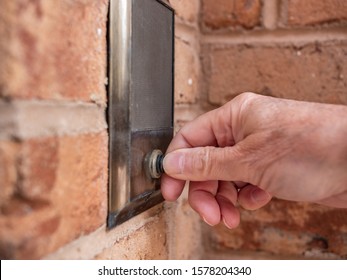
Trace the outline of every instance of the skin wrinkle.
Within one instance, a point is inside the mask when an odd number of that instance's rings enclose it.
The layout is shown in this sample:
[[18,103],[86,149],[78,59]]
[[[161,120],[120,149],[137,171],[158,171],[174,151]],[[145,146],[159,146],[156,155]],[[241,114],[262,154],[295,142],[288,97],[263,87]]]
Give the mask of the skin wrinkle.
[[212,168],[213,164],[211,161],[211,151],[210,147],[203,147],[201,151],[199,151],[198,156],[198,157],[194,159],[195,163],[195,166],[197,170],[201,170],[201,173],[203,177],[207,177],[207,175],[211,173]]
[[[258,156],[260,152],[256,146],[254,149],[249,146],[245,149],[243,143],[246,143],[244,142],[240,142],[243,144],[238,145],[239,148],[240,160],[238,164],[243,166],[243,170],[244,170],[243,174],[245,173],[248,175],[241,179],[241,180],[255,185],[259,185],[261,181],[263,173],[261,169],[257,168],[259,167],[261,161],[260,161]],[[250,141],[255,142],[249,137],[243,140],[246,141]]]
[[189,148],[190,148],[194,147],[185,136],[184,133],[184,132],[183,130],[181,134],[180,134],[183,139]]
[[[247,116],[248,114],[249,108],[254,100],[254,94],[248,92],[244,94],[237,96],[235,102],[240,104],[239,106],[230,107],[231,107],[232,112],[235,111],[235,112],[233,118],[235,121],[233,124],[233,131],[235,142],[237,143],[247,136],[247,132],[243,129],[246,127],[245,122],[245,118],[242,116]],[[238,108],[235,110],[235,107]]]
[[185,154],[183,154],[180,158],[179,160],[180,174],[183,174],[185,170],[186,158]]
[[[224,106],[222,110],[217,114],[216,118],[219,125],[215,127],[219,128],[221,129],[217,129],[212,126],[212,129],[216,139],[218,147],[234,146],[234,138],[232,134],[231,123],[223,121],[223,118],[226,118],[224,114],[230,114],[230,110],[228,110],[228,107]],[[228,119],[231,117],[227,117]]]

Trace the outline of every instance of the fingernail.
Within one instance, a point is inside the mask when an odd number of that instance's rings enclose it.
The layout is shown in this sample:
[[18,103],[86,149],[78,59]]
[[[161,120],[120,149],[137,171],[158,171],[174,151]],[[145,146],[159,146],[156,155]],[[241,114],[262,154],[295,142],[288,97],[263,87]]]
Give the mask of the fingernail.
[[207,224],[212,227],[215,226],[213,225],[207,221],[205,217],[202,217],[202,218],[206,224]]
[[252,191],[251,194],[252,199],[256,202],[262,202],[266,201],[270,199],[270,194],[269,194],[265,191],[260,189],[256,189]]
[[164,170],[166,174],[171,175],[177,174],[181,174],[183,173],[183,169],[185,157],[183,153],[177,152],[173,152],[168,154],[164,157],[163,164]]
[[227,228],[231,229],[235,228],[233,226],[229,225],[226,221],[224,217],[222,217],[224,223]]

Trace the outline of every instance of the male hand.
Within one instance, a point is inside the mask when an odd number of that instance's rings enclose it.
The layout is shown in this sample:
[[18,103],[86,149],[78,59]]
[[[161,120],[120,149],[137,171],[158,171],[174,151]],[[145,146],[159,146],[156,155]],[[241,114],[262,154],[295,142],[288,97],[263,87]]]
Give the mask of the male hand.
[[186,181],[190,181],[189,190],[189,203],[209,225],[215,225],[223,221],[227,227],[234,228],[238,226],[240,219],[237,203],[246,209],[255,210],[267,204],[273,196],[286,200],[315,202],[336,207],[347,207],[347,106],[332,105],[295,101],[262,96],[245,92],[221,107],[205,114],[184,126],[176,135],[169,146],[163,163],[165,172],[161,180],[161,188],[164,198],[169,201],[174,201],[180,196]]

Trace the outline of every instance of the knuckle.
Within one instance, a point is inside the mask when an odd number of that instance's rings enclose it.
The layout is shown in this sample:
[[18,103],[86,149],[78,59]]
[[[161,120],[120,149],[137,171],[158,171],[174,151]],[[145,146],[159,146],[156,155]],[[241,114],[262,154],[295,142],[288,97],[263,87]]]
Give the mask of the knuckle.
[[243,111],[247,110],[245,109],[248,108],[249,108],[259,96],[259,95],[256,94],[251,92],[245,92],[240,95],[240,102],[242,110]]
[[204,178],[208,178],[210,176],[212,169],[213,164],[212,161],[212,148],[210,147],[202,147],[196,154],[193,160],[193,170],[195,170],[200,176]]
[[243,92],[245,93],[241,93],[238,97],[240,98],[241,102],[246,102],[246,103],[251,101],[255,99],[255,97],[256,99],[258,95],[252,92]]

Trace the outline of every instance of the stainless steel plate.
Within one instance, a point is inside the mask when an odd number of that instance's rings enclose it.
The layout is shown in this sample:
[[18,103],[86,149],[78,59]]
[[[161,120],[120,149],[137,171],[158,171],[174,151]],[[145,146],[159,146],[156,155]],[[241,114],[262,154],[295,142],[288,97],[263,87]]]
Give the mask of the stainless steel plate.
[[173,67],[174,45],[174,11],[162,1],[156,0],[111,0],[110,11],[109,40],[109,106],[110,160],[108,228],[113,227],[159,203],[163,200],[160,191],[160,180],[150,178],[146,172],[146,155],[156,148],[165,151],[173,135],[173,109],[174,71]]

